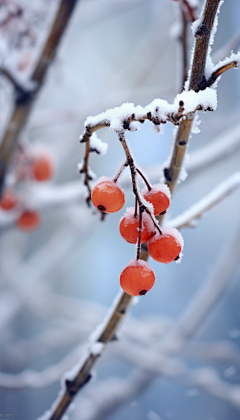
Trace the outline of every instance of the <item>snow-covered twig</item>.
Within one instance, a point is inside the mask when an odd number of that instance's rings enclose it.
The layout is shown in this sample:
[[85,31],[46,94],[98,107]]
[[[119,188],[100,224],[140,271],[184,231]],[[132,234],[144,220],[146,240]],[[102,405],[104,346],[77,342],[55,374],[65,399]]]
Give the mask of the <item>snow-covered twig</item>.
[[191,226],[195,223],[198,218],[202,216],[210,209],[225,198],[227,196],[238,188],[240,187],[240,172],[237,172],[219,185],[206,196],[200,200],[180,215],[175,218],[170,220],[166,222],[166,226],[176,227],[174,228],[180,229],[187,226]]
[[228,58],[226,58],[215,66],[214,65],[214,69],[212,72],[211,76],[206,81],[206,86],[210,87],[211,86],[213,85],[218,78],[219,77],[226,71],[233,68],[239,68],[240,60],[240,53],[236,54],[230,54],[232,55]]
[[85,144],[85,151],[84,162],[81,168],[80,172],[85,174],[84,183],[88,190],[89,196],[87,200],[90,200],[91,190],[89,182],[91,179],[89,171],[89,160],[91,149],[90,143],[92,135],[101,128],[108,127],[118,133],[123,133],[127,131],[135,131],[141,128],[141,124],[147,120],[151,121],[154,127],[159,127],[160,124],[164,124],[169,121],[176,125],[184,121],[183,118],[189,117],[191,119],[193,115],[197,110],[212,111],[216,109],[217,105],[216,91],[212,89],[208,88],[203,91],[196,92],[192,91],[182,93],[177,95],[173,104],[169,104],[166,100],[156,99],[144,108],[140,106],[135,106],[131,103],[127,103],[115,108],[108,110],[94,117],[88,117],[85,122],[85,129],[80,138],[80,142]]

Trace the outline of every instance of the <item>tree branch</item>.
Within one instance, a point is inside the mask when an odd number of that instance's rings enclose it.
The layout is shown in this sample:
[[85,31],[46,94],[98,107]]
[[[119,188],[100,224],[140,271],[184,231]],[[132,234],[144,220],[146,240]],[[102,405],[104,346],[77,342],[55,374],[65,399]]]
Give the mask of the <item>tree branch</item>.
[[[205,86],[205,69],[210,37],[212,30],[215,17],[219,6],[220,0],[207,0],[201,17],[194,23],[196,28],[195,35],[196,40],[193,59],[190,76],[189,85],[188,89],[198,92]],[[181,121],[176,137],[174,148],[171,159],[170,166],[164,170],[165,177],[165,181],[172,193],[176,185],[183,162],[187,146],[194,117],[191,113],[185,119]]]

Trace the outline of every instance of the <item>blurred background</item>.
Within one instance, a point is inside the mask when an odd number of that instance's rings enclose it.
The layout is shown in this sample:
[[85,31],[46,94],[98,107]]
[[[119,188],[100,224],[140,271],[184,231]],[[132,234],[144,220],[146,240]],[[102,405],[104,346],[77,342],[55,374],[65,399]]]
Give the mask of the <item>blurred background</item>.
[[[26,205],[37,211],[42,219],[39,228],[31,232],[21,231],[16,225],[18,210],[7,213],[0,209],[1,238],[0,243],[0,328],[1,342],[0,365],[0,413],[18,414],[22,420],[35,419],[49,409],[58,394],[62,375],[76,363],[83,353],[90,334],[102,320],[119,290],[119,275],[130,259],[135,257],[135,246],[126,243],[119,234],[119,220],[124,211],[106,217],[103,223],[92,205],[89,209],[84,199],[88,196],[76,166],[84,157],[84,145],[78,142],[86,118],[128,101],[144,107],[158,97],[171,103],[181,89],[182,71],[181,14],[178,2],[167,0],[79,0],[58,48],[57,53],[19,139],[19,145],[26,151],[42,147],[50,153],[54,162],[54,178],[46,182],[22,181],[19,185],[14,177],[16,156],[9,168],[6,185],[13,186]],[[149,259],[157,277],[153,290],[134,302],[119,332],[119,341],[111,342],[96,366],[96,376],[76,397],[69,419],[94,420],[108,419],[169,420],[238,420],[240,411],[240,313],[239,308],[240,268],[237,245],[240,237],[240,191],[234,187],[234,191],[200,218],[194,228],[185,227],[181,230],[185,243],[183,260],[180,264],[163,265]],[[239,96],[240,88],[240,73],[232,69],[223,75],[218,85],[218,107],[215,112],[199,113],[199,133],[192,134],[185,166],[188,176],[177,187],[166,219],[166,223],[185,211],[239,170],[240,154]],[[26,86],[38,58],[59,4],[57,0],[10,1],[0,0],[0,67],[9,70],[20,83]],[[165,125],[163,135],[155,135],[147,121],[140,130],[127,136],[135,160],[153,183],[161,178],[161,169],[169,156],[175,128],[169,123]],[[213,46],[213,59],[237,47],[237,41],[226,45],[239,31],[240,3],[236,0],[229,0],[221,6],[218,29]],[[109,147],[104,157],[91,153],[90,165],[97,178],[103,175],[113,176],[124,155],[115,133],[103,128],[97,134]],[[2,74],[0,78],[1,135],[3,139],[14,105],[14,90],[9,78]],[[175,356],[171,357],[171,349],[164,338],[182,322],[192,331]],[[127,169],[120,180],[125,190],[127,207],[135,205]],[[203,3],[191,0],[190,5],[197,6],[196,17]],[[193,43],[189,24],[189,61]],[[210,302],[208,309],[201,311],[207,298]],[[165,352],[167,363],[162,362],[161,347]],[[17,16],[17,7],[23,12]],[[200,164],[194,164],[200,155]]]

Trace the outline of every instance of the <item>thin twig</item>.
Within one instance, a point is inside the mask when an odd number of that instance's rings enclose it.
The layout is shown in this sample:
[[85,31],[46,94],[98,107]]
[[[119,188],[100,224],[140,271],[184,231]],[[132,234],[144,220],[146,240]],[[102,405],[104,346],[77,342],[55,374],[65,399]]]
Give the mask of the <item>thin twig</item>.
[[142,178],[144,181],[148,189],[148,191],[151,191],[152,188],[149,182],[143,174],[141,170],[138,168],[136,168],[136,170]]
[[139,260],[140,259],[141,243],[142,226],[142,217],[143,211],[141,210],[143,210],[140,206],[139,211],[139,233],[137,243],[136,260]]
[[149,215],[152,220],[154,224],[154,225],[160,234],[162,234],[158,221],[155,218],[153,214],[144,204],[142,199],[138,191],[136,179],[136,167],[133,159],[126,141],[125,137],[124,132],[120,132],[122,133],[119,133],[119,139],[123,147],[126,157],[131,173],[133,192],[138,202],[139,206],[139,211],[140,213],[144,211]]
[[211,75],[210,78],[206,81],[206,85],[209,87],[217,80],[219,76],[228,70],[234,68],[238,68],[239,66],[239,60],[234,60],[230,62],[221,66],[214,71]]

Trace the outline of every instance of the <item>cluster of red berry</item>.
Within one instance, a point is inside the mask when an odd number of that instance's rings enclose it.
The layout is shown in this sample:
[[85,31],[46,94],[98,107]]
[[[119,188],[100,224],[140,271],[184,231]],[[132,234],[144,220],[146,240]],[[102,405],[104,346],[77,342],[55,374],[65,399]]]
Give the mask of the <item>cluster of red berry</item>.
[[[47,181],[53,177],[53,162],[51,156],[44,151],[43,153],[28,154],[24,151],[24,157],[21,150],[21,156],[17,158],[15,167],[17,183],[29,179],[39,182]],[[3,192],[0,201],[0,208],[4,211],[8,212],[13,210],[17,210],[17,217],[16,224],[21,230],[28,231],[36,230],[40,223],[40,215],[36,210],[28,209],[21,198],[19,198],[16,191],[7,187]]]
[[[139,214],[137,214],[137,208],[128,208],[120,223],[120,235],[128,242],[134,244],[147,242],[148,250],[151,257],[155,260],[166,264],[178,259],[183,247],[183,239],[181,234],[174,228],[160,229],[155,216],[165,213],[170,204],[170,192],[167,186],[163,184],[159,184],[152,186],[147,182],[147,187],[142,190],[142,196],[144,197],[146,205],[143,209],[139,208]],[[137,258],[136,260],[131,260],[122,272],[120,278],[120,283],[123,290],[131,296],[145,295],[153,286],[155,281],[155,275],[148,263]],[[111,213],[116,212],[122,208],[125,202],[124,192],[116,180],[112,180],[106,177],[101,177],[92,192],[92,201],[95,207],[99,210],[106,213]]]

